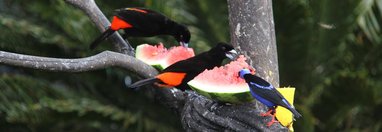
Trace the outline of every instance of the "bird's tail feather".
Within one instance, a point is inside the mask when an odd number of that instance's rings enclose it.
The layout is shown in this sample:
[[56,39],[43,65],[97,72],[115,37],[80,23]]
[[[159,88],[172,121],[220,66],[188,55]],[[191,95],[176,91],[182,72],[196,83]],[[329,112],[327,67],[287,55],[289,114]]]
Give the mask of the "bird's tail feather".
[[90,44],[90,49],[92,50],[98,46],[100,42],[104,40],[115,32],[115,30],[112,30],[110,27],[105,31],[98,37]]
[[296,110],[296,109],[291,107],[291,108],[288,109],[293,113],[294,118],[299,118],[303,116]]
[[149,84],[160,81],[159,79],[155,78],[149,78],[147,79],[141,80],[132,84],[127,87],[134,89],[135,89],[141,86]]
[[284,102],[280,105],[286,108],[292,112],[294,117],[297,118],[302,117],[302,115],[289,103],[286,99],[282,99],[282,102]]

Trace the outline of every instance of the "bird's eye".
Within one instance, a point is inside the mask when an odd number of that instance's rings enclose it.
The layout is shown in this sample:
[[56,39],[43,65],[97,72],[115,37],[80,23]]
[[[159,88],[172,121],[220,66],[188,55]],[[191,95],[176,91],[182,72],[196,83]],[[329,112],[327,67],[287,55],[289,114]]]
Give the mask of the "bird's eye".
[[222,50],[225,51],[226,49],[226,47],[222,47]]

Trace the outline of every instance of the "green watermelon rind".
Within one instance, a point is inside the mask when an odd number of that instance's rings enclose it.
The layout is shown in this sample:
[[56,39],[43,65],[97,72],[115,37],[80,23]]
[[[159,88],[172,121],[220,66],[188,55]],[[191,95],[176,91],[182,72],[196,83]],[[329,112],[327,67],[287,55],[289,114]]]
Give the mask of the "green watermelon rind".
[[227,93],[212,92],[208,92],[202,88],[199,88],[195,87],[191,84],[188,85],[195,91],[200,94],[213,100],[216,100],[222,102],[237,104],[246,103],[244,102],[249,102],[253,101],[253,98],[248,88],[248,91],[237,92]]
[[161,64],[158,64],[154,65],[150,65],[152,66],[158,70],[161,71],[164,69],[162,65]]

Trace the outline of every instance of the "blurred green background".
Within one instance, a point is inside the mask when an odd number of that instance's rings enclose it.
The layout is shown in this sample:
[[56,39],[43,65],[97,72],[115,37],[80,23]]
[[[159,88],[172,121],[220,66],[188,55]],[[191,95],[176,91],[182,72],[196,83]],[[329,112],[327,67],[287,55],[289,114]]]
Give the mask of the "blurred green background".
[[[382,0],[322,0],[318,1],[302,0],[274,0],[273,4],[279,61],[281,86],[297,86],[296,101],[295,106],[303,114],[303,118],[299,119],[295,122],[295,130],[303,132],[316,131],[381,131],[382,117],[381,111],[382,107],[382,51],[382,35],[381,31],[382,21]],[[113,68],[83,73],[70,73],[50,72],[0,65],[0,131],[106,131],[181,131],[180,118],[165,107],[150,99],[141,92],[132,92],[125,88],[123,82],[124,77],[128,72],[119,68]],[[88,51],[88,44],[100,33],[83,12],[67,4],[62,0],[40,0],[36,1],[18,0],[0,0],[0,50],[33,55],[68,58],[74,58],[90,56],[104,50],[112,50],[110,44],[106,42],[96,51]],[[207,50],[212,45],[219,41],[229,41],[229,34],[227,4],[225,0],[151,0],[119,1],[95,0],[102,11],[110,18],[114,9],[126,7],[147,7],[161,12],[181,23],[187,24],[192,33],[191,47],[195,48],[199,52]],[[176,44],[173,38],[166,36],[151,38],[139,38],[129,39],[133,46],[143,43],[153,43],[162,42],[172,45]]]

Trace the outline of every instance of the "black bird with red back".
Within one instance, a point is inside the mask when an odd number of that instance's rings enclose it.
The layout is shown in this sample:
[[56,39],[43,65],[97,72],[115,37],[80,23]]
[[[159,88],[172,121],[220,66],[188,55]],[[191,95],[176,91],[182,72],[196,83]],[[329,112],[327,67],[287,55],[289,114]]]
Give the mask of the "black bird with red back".
[[150,37],[160,35],[169,35],[173,36],[180,45],[187,47],[191,37],[191,35],[187,27],[172,20],[160,13],[149,9],[141,8],[125,8],[121,9],[117,9],[114,14],[113,19],[110,26],[97,38],[90,44],[90,49],[94,49],[102,41],[106,39],[116,31],[123,29],[125,33],[123,36],[124,38],[131,37]]

